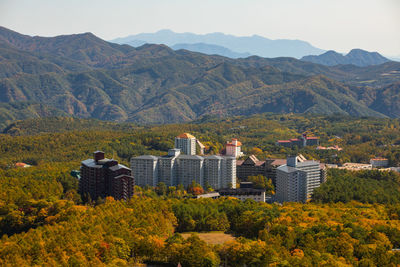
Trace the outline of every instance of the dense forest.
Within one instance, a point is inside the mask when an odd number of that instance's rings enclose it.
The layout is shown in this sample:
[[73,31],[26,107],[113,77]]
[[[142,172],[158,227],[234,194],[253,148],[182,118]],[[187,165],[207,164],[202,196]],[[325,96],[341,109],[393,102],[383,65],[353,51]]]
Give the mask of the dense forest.
[[[140,125],[129,123],[119,123],[64,117],[33,119],[12,123],[3,130],[4,134],[0,136],[0,151],[3,155],[0,159],[0,165],[16,161],[31,163],[48,160],[53,161],[74,161],[78,164],[83,159],[88,157],[93,151],[100,149],[126,163],[129,162],[130,157],[143,154],[163,154],[173,146],[174,137],[183,132],[190,132],[200,140],[206,147],[206,152],[212,154],[220,153],[227,141],[234,137],[239,139],[245,145],[241,148],[247,154],[254,154],[260,159],[273,157],[278,158],[285,158],[287,154],[301,153],[310,159],[317,159],[323,162],[341,164],[347,162],[368,163],[372,157],[380,156],[388,158],[391,166],[400,166],[400,119],[355,118],[338,115],[326,116],[312,116],[272,114],[261,114],[250,116],[240,116],[224,119],[208,116],[191,123],[158,125]],[[313,147],[299,148],[287,148],[274,145],[278,139],[296,138],[305,132],[312,136],[319,136],[321,146],[329,146],[338,145],[343,151],[317,150]],[[56,153],[47,153],[51,151]]]
[[[219,153],[223,148],[223,144],[232,137],[237,137],[244,145],[245,154],[254,153],[260,158],[283,157],[288,153],[301,152],[308,158],[337,163],[349,161],[367,162],[371,156],[387,156],[394,166],[400,162],[400,120],[390,119],[348,118],[340,116],[316,117],[266,114],[249,117],[235,117],[222,120],[210,117],[191,123],[167,125],[148,125],[124,124],[62,117],[21,121],[8,126],[0,137],[0,266],[52,266],[56,265],[75,266],[129,266],[139,263],[151,263],[190,266],[218,266],[223,263],[229,266],[351,266],[395,266],[400,264],[400,254],[395,249],[400,248],[400,176],[393,172],[367,171],[357,173],[339,170],[329,170],[327,182],[316,191],[312,201],[305,204],[296,203],[274,204],[259,203],[249,200],[242,202],[234,198],[208,199],[191,199],[194,188],[136,188],[134,197],[128,201],[117,201],[111,198],[83,202],[78,192],[78,180],[69,173],[80,166],[80,161],[92,156],[92,152],[100,149],[127,165],[131,156],[143,154],[162,155],[173,145],[173,137],[183,131],[190,132],[206,145],[207,153]],[[318,151],[314,148],[296,149],[278,147],[274,144],[277,139],[292,138],[306,131],[321,138],[321,145],[339,145],[345,149],[338,152]],[[207,243],[196,233],[220,231],[233,236],[233,240],[217,244]],[[14,168],[16,161],[34,165],[29,168]]]

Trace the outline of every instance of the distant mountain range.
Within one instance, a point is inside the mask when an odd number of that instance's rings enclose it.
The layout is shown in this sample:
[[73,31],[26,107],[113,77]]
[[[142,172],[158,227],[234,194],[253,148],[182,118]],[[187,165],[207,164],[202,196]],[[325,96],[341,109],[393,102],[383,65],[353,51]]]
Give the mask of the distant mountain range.
[[201,35],[192,33],[176,33],[170,30],[161,30],[154,33],[143,33],[122,38],[118,38],[111,41],[112,42],[120,44],[128,44],[135,47],[145,44],[143,43],[162,44],[172,47],[178,44],[196,44],[200,43],[220,46],[228,49],[236,53],[242,53],[264,57],[283,57],[281,56],[300,58],[307,55],[316,55],[323,53],[324,50],[315,47],[305,41],[297,40],[286,40],[288,39],[273,40],[260,36],[256,35],[245,37],[239,37],[231,35],[227,35],[222,33],[213,33]]
[[171,49],[178,50],[183,49],[195,52],[197,52],[209,55],[218,55],[231,58],[245,58],[251,56],[251,54],[249,53],[240,53],[234,52],[227,48],[221,46],[209,44],[201,43],[197,43],[193,44],[176,44],[170,47],[173,48]]
[[302,57],[301,60],[329,66],[350,64],[363,67],[365,66],[376,65],[384,63],[391,61],[376,52],[369,52],[364,50],[358,49],[353,49],[345,56],[341,54],[334,51],[328,51],[322,54],[317,56],[311,55]]
[[137,48],[147,43],[154,44],[163,44],[168,46],[175,50],[184,49],[195,52],[198,52],[210,55],[219,55],[232,58],[245,58],[253,55],[270,58],[279,57],[288,57],[301,58],[301,60],[329,66],[352,64],[358,66],[364,66],[377,65],[391,61],[376,52],[370,52],[359,49],[353,49],[346,56],[331,50],[326,52],[323,50],[312,46],[306,42],[298,40],[272,40],[256,35],[248,37],[239,37],[217,33],[201,35],[190,33],[176,33],[170,30],[163,30],[153,33],[143,33],[122,38],[118,38],[111,41],[120,44],[127,44]]
[[48,38],[23,35],[0,26],[0,127],[4,127],[15,120],[31,117],[62,115],[118,121],[132,121],[142,123],[166,123],[190,121],[206,115],[210,115],[222,117],[234,115],[247,115],[266,112],[289,113],[347,114],[355,116],[400,117],[400,63],[392,62],[366,67],[359,67],[352,65],[340,65],[331,67],[286,57],[268,59],[255,56],[237,59],[182,50],[174,50],[164,45],[146,44],[136,48],[129,46],[107,42],[90,33],[67,35]]

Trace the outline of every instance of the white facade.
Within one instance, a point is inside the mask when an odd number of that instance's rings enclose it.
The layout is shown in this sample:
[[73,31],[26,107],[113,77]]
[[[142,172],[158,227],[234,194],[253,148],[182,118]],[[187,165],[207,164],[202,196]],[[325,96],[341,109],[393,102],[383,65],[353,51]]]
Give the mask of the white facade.
[[178,184],[177,177],[177,168],[176,159],[180,154],[180,150],[178,149],[171,149],[168,151],[168,155],[164,156],[158,158],[159,163],[158,164],[158,172],[159,182],[162,182],[166,184],[166,186],[174,186]]
[[231,142],[227,142],[226,147],[226,156],[229,156],[237,158],[243,156],[243,154],[241,151],[241,145],[242,145],[237,139],[233,138]]
[[200,156],[191,155],[181,155],[177,157],[177,170],[178,184],[182,184],[186,188],[194,181],[204,187],[204,167],[203,169],[204,162],[204,158]]
[[180,149],[182,154],[189,155],[196,155],[196,138],[193,136],[187,133],[185,133],[175,137],[175,146],[174,146],[176,149]]
[[130,164],[131,164],[132,176],[134,177],[136,185],[141,186],[149,185],[150,186],[156,186],[158,183],[158,157],[153,156],[149,155],[144,155],[138,157],[132,158]]
[[133,175],[136,180],[136,185],[143,186],[147,185],[156,186],[159,182],[163,182],[168,186],[176,186],[180,184],[186,187],[190,185],[194,181],[204,187],[208,183],[213,189],[228,188],[236,188],[236,159],[232,157],[218,156],[209,156],[185,155],[179,154],[179,149],[170,149],[168,155],[160,157],[150,156],[142,156],[131,159],[131,166]]
[[277,168],[276,173],[276,197],[277,201],[282,202],[305,202],[310,199],[313,192],[315,188],[319,187],[321,182],[321,173],[320,166],[319,162],[315,161],[308,161],[298,162],[297,158],[289,157],[287,160],[287,165],[283,165]]

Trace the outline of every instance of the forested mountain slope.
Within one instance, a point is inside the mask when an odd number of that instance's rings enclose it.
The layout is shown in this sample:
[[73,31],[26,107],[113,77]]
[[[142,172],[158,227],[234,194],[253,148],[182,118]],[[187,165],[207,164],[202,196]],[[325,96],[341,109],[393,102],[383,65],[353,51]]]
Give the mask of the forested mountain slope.
[[345,114],[354,116],[397,117],[400,104],[396,82],[400,80],[400,63],[391,62],[376,66],[363,68],[352,66],[329,67],[290,58],[277,58],[271,59],[256,57],[235,60],[219,56],[211,56],[184,50],[175,51],[164,45],[144,45],[137,48],[109,43],[89,33],[51,37],[32,37],[20,34],[4,28],[0,28],[0,102],[13,104],[13,108],[2,114],[1,123],[5,124],[14,119],[26,118],[24,109],[33,104],[45,104],[47,112],[37,112],[32,114],[67,114],[82,117],[91,117],[105,120],[132,121],[143,123],[167,123],[193,120],[205,115],[227,116],[232,115],[245,115],[263,112],[294,113]]

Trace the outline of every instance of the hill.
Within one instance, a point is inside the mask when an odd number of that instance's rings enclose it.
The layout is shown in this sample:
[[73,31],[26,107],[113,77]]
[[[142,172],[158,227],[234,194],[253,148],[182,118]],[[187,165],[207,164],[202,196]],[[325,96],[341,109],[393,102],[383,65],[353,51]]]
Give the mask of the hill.
[[176,44],[170,47],[175,50],[184,49],[195,52],[199,52],[204,54],[213,55],[220,55],[225,57],[234,58],[243,58],[248,57],[252,54],[246,53],[240,53],[234,52],[227,48],[221,46],[209,44],[201,43],[197,43],[193,44]]
[[238,53],[247,53],[264,57],[291,57],[300,58],[303,56],[313,54],[320,54],[324,52],[323,50],[315,47],[304,41],[283,39],[277,40],[273,40],[260,36],[255,35],[246,37],[239,37],[231,35],[227,35],[222,33],[212,33],[201,35],[190,33],[176,33],[170,30],[161,30],[154,33],[143,33],[122,38],[118,38],[110,41],[121,44],[128,44],[133,46],[137,46],[145,43],[162,44],[170,46],[183,43],[188,44],[202,43],[221,46]]
[[320,55],[311,55],[302,57],[301,60],[315,63],[329,66],[350,64],[363,67],[373,65],[377,65],[385,63],[391,61],[376,52],[369,52],[364,50],[358,49],[352,49],[348,54],[344,56],[341,54],[334,51],[328,51]]
[[[222,117],[234,115],[247,115],[262,112],[288,112],[329,114],[338,113],[356,116],[398,116],[399,98],[386,96],[396,96],[396,85],[400,78],[400,63],[392,62],[374,66],[360,67],[349,65],[342,65],[331,67],[289,58],[262,58],[254,56],[246,58],[235,59],[214,55],[209,55],[183,50],[174,50],[164,45],[152,45],[148,44],[135,48],[128,46],[109,43],[91,34],[83,34],[45,38],[22,35],[1,27],[0,32],[0,103],[13,103],[14,107],[4,112],[1,123],[15,119],[23,119],[31,114],[25,102],[40,104],[52,109],[52,112],[32,112],[32,118],[38,114],[65,114],[86,118],[95,118],[104,120],[131,121],[142,123],[171,123],[179,121],[191,121],[206,115],[210,115]],[[389,102],[392,108],[385,108]]]

